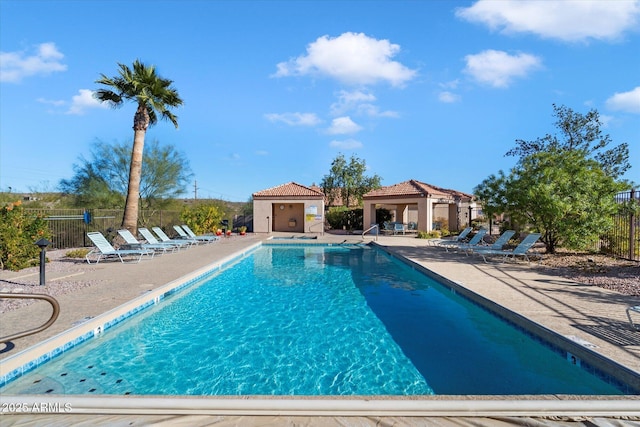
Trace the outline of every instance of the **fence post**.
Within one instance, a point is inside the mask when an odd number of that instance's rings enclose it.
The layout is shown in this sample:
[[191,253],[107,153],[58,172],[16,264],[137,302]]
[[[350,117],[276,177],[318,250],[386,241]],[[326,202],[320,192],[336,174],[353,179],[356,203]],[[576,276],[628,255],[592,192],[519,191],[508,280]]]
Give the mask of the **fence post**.
[[630,204],[634,208],[630,210],[630,216],[629,221],[630,219],[629,234],[629,259],[636,259],[635,256],[635,189],[631,189],[630,194]]

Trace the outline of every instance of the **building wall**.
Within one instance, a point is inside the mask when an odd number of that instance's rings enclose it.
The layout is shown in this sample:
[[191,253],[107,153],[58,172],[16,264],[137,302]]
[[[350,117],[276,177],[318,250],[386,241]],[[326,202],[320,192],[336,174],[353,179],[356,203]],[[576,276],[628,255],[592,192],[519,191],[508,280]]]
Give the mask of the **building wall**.
[[[429,231],[435,228],[443,227],[445,222],[449,230],[454,231],[466,227],[469,222],[468,215],[470,203],[461,203],[459,207],[452,199],[450,203],[443,202],[439,199],[434,199],[430,197],[422,198],[390,198],[388,199],[368,200],[364,200],[364,224],[366,228],[375,221],[375,211],[376,207],[384,207],[392,211],[395,216],[394,221],[406,223],[411,222],[416,222],[418,226],[418,230]],[[476,206],[475,202],[472,206],[472,218],[477,217]]]
[[268,233],[273,231],[284,232],[288,232],[319,233],[323,232],[324,216],[324,204],[323,200],[317,199],[308,200],[294,199],[254,199],[254,232],[259,233]]

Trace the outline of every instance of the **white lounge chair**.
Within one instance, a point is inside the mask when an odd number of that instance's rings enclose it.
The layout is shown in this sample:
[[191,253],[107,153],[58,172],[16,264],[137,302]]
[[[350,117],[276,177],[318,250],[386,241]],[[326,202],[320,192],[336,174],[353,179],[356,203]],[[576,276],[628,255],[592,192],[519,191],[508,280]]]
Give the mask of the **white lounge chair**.
[[125,240],[127,247],[126,249],[149,249],[163,254],[167,252],[167,250],[174,252],[178,249],[177,245],[163,244],[158,242],[154,243],[151,242],[145,243],[138,241],[135,237],[128,229],[122,229],[118,230],[118,234]]
[[639,313],[640,315],[640,306],[631,306],[626,309],[626,313],[630,323],[632,329],[636,331],[640,331],[640,325],[635,325],[633,321],[631,316],[631,312]]
[[[198,245],[198,241],[193,239],[173,239],[167,235],[162,228],[158,227],[152,227],[153,232],[157,234],[161,242],[168,244],[175,245],[181,248],[187,248],[194,245]],[[146,230],[148,234],[155,238],[152,233]]]
[[[145,228],[139,228],[138,230],[140,234],[144,237],[147,242],[152,243],[162,244],[179,248],[188,247],[192,244],[192,242],[184,241],[183,240],[169,239],[168,236],[166,241],[161,237],[162,241],[158,241],[156,237],[149,230]],[[158,228],[162,233],[162,230],[157,227],[153,227],[154,231],[160,236],[159,232],[155,229]],[[162,235],[166,236],[163,232]]]
[[467,251],[481,244],[483,238],[487,231],[486,229],[480,228],[472,238],[467,242],[461,241],[447,242],[443,242],[439,245],[444,247],[449,253],[449,249],[462,250]]
[[219,237],[212,235],[197,235],[186,225],[179,226],[174,224],[174,228],[181,238],[197,240],[200,243],[211,243],[219,239]]
[[488,246],[480,246],[476,245],[476,246],[468,249],[467,253],[472,252],[476,253],[478,252],[490,250],[503,250],[503,248],[513,236],[516,232],[513,230],[506,230],[495,242]]
[[487,256],[501,256],[503,261],[506,261],[509,257],[515,260],[517,256],[520,256],[527,260],[527,262],[530,262],[528,251],[538,240],[542,235],[539,233],[531,233],[525,237],[521,243],[513,250],[483,250],[476,252],[482,256],[484,261],[487,262]]
[[96,265],[102,259],[117,257],[122,263],[126,263],[123,258],[128,256],[135,257],[135,261],[129,261],[137,263],[146,255],[152,258],[155,253],[153,250],[147,249],[115,249],[100,232],[88,232],[87,235],[96,247],[91,250],[86,256],[87,262],[91,264],[91,258],[95,258]]
[[433,246],[437,246],[441,243],[446,242],[452,243],[450,242],[462,242],[466,241],[468,234],[472,231],[472,227],[467,227],[457,236],[451,239],[447,238],[447,239],[440,238],[430,239],[427,241],[429,245]]

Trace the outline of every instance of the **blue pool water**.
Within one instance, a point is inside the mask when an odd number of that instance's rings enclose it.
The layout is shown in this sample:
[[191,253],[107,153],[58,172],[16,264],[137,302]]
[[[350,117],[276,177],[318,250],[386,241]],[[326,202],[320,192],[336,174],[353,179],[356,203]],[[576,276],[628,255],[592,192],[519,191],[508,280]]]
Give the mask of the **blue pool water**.
[[5,386],[1,393],[207,395],[410,395],[433,394],[622,394],[618,389],[569,362],[561,356],[428,277],[377,249],[361,246],[275,245],[261,247],[236,265],[172,297]]

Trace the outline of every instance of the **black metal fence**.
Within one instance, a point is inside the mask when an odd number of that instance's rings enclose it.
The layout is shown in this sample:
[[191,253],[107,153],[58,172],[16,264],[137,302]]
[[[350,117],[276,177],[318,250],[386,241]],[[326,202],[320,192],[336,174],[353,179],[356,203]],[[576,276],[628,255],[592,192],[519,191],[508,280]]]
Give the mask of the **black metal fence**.
[[[101,231],[110,241],[115,236],[122,222],[123,210],[93,209],[89,210],[81,209],[25,209],[26,212],[41,215],[48,222],[51,233],[52,248],[58,249],[91,246],[86,236],[87,231]],[[169,232],[168,234],[173,234],[173,230],[166,229],[175,224],[180,224],[180,211],[141,210],[139,216],[139,226],[146,227],[159,226]]]
[[640,191],[633,189],[629,191],[617,194],[615,199],[619,206],[618,213],[613,217],[614,225],[612,230],[605,235],[601,236],[597,249],[602,252],[618,257],[636,261],[640,261]]

